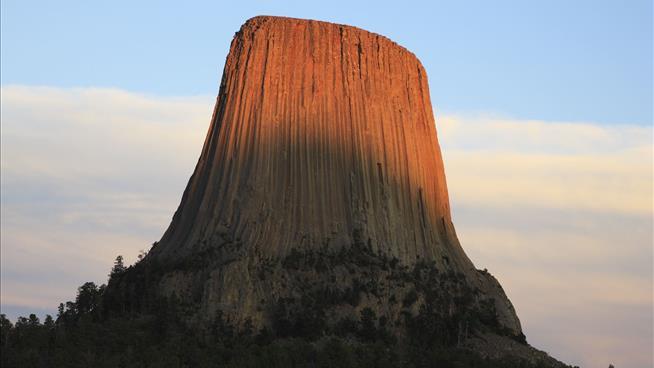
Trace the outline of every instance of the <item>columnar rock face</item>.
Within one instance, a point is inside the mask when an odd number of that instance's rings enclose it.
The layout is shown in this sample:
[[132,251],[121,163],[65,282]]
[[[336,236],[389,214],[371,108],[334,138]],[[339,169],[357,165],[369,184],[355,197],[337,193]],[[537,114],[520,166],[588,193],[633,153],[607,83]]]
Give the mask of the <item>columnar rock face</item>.
[[167,265],[200,256],[212,258],[212,266],[201,272],[172,272],[160,281],[165,293],[183,294],[195,284],[202,283],[201,302],[204,313],[231,313],[234,320],[244,317],[265,324],[261,303],[283,296],[283,287],[272,283],[275,276],[256,278],[257,265],[287,257],[295,251],[337,251],[358,245],[408,266],[427,260],[440,269],[463,274],[469,283],[494,301],[500,323],[518,335],[522,331],[509,300],[491,275],[477,271],[460,246],[453,227],[444,170],[425,70],[415,55],[385,37],[352,27],[322,22],[276,17],[255,17],[244,24],[232,42],[211,123],[201,155],[172,223],[148,258]]
[[178,210],[158,249],[162,257],[182,256],[199,248],[221,244],[225,235],[243,242],[245,250],[271,257],[285,254],[293,247],[321,246],[340,247],[362,239],[375,249],[408,262],[425,257],[442,264],[445,256],[460,269],[473,268],[458,243],[452,226],[445,178],[424,68],[413,54],[384,37],[355,28],[327,23],[284,18],[258,17],[248,21],[234,38],[226,64],[214,115],[201,157]]

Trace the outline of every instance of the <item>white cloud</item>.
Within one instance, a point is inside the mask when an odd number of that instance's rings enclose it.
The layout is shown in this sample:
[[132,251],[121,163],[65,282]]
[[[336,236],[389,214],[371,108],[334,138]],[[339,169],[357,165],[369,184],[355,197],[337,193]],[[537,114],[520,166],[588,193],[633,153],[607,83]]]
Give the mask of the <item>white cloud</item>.
[[647,148],[651,150],[652,144],[652,131],[651,127],[624,124],[616,125],[600,125],[591,123],[569,122],[559,122],[532,120],[518,120],[493,116],[446,115],[437,117],[438,130],[441,141],[446,143],[449,148],[470,151],[514,152],[531,153],[547,153],[556,155],[577,154],[596,154],[605,155],[616,152],[638,148]]
[[[652,296],[652,131],[650,127],[511,120],[496,117],[436,116],[457,229],[465,250],[480,268],[488,267],[500,280],[517,308],[530,342],[572,363],[593,366],[651,366],[651,322]],[[103,282],[117,253],[130,260],[162,235],[176,207],[199,154],[213,106],[212,97],[169,98],[146,96],[114,89],[68,89],[4,85],[2,89],[2,139],[0,164],[2,169],[1,262],[3,307],[54,308],[61,301],[73,299],[76,287],[88,280]]]
[[453,117],[438,119],[438,126],[445,159],[449,188],[453,197],[458,200],[476,204],[508,207],[518,205],[571,209],[583,209],[645,214],[652,214],[652,128],[626,125],[612,126],[533,121],[523,121]]

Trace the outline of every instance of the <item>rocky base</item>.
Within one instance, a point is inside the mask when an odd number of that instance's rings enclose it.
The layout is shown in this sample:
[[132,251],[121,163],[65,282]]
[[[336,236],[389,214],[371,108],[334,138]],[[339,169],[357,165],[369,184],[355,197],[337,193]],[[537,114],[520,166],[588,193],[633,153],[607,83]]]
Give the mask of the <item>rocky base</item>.
[[[374,252],[360,244],[337,252],[319,251],[304,252],[294,251],[282,259],[258,262],[247,271],[242,295],[222,296],[222,300],[243,303],[233,298],[246,298],[254,304],[251,310],[238,311],[228,308],[216,308],[208,315],[208,306],[217,306],[211,285],[215,280],[216,260],[208,256],[164,267],[144,260],[131,267],[113,272],[107,287],[88,283],[79,288],[76,300],[61,305],[56,321],[51,319],[42,324],[36,319],[23,319],[13,326],[2,317],[0,339],[2,367],[397,367],[568,367],[528,345],[524,337],[503,326],[495,308],[495,301],[461,274],[424,261],[409,266]],[[477,271],[484,279],[495,280],[485,271]],[[240,265],[238,260],[229,265]],[[251,299],[254,294],[262,299]]]
[[[434,263],[420,262],[410,266],[376,253],[362,243],[336,251],[291,251],[287,257],[275,260],[259,260],[249,267],[242,261],[236,260],[219,266],[215,257],[208,254],[164,267],[145,260],[113,277],[103,298],[104,318],[112,319],[127,316],[174,316],[183,330],[192,331],[200,345],[213,346],[217,341],[246,340],[251,354],[278,354],[302,361],[323,354],[332,354],[331,348],[357,357],[362,351],[383,361],[392,361],[396,367],[432,366],[433,362],[466,362],[466,366],[567,367],[528,345],[524,336],[505,326],[496,308],[497,302],[487,290],[482,290],[463,275],[447,269],[438,269]],[[241,283],[240,289],[228,285],[227,290],[241,290],[237,295],[221,295],[215,285],[223,285],[230,276],[235,278],[230,282]],[[489,280],[486,289],[499,285],[486,270],[478,272],[480,279]],[[295,352],[298,344],[314,353]],[[229,304],[247,307],[238,311]],[[500,297],[507,298],[502,291]]]
[[[163,298],[180,304],[190,325],[202,327],[213,324],[218,319],[240,330],[247,327],[256,331],[267,329],[281,336],[319,337],[336,329],[340,326],[355,323],[364,312],[373,316],[375,327],[386,329],[388,334],[402,338],[418,333],[445,344],[459,343],[477,331],[494,333],[524,342],[524,336],[506,316],[508,299],[495,280],[487,271],[479,271],[473,280],[449,268],[438,268],[434,262],[421,261],[409,265],[375,252],[364,244],[357,244],[335,251],[327,249],[311,250],[293,250],[282,259],[258,259],[251,261],[252,257],[226,262],[212,254],[207,253],[190,260],[162,266],[147,259],[110,281],[107,299],[117,299],[112,305],[127,304],[127,309],[147,313],[149,300]],[[413,331],[430,325],[430,331]]]

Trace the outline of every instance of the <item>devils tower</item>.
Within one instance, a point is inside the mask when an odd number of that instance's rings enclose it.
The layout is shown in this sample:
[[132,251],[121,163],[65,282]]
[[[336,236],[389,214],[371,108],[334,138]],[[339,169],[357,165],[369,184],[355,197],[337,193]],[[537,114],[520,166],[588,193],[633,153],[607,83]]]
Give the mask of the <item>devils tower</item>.
[[485,271],[478,271],[460,246],[452,220],[444,167],[438,140],[425,69],[413,53],[382,36],[349,26],[309,20],[275,17],[256,17],[248,20],[234,36],[226,62],[215,107],[200,157],[168,229],[143,261],[110,281],[104,302],[124,310],[147,310],[164,298],[182,306],[185,324],[198,331],[213,331],[219,326],[278,338],[301,337],[316,341],[328,336],[345,336],[370,342],[378,337],[424,346],[470,348],[488,359],[517,355],[532,362],[545,361],[551,366],[559,364],[526,344],[518,317],[497,280]]
[[238,237],[244,246],[242,254],[275,257],[286,255],[292,247],[342,247],[353,243],[357,237],[371,243],[373,249],[410,263],[420,258],[433,260],[442,265],[443,257],[448,257],[454,268],[462,270],[473,267],[456,241],[452,226],[443,165],[437,139],[425,70],[413,54],[384,37],[351,27],[320,22],[268,17],[250,19],[235,36],[228,56],[213,118],[200,159],[177,212],[156,253],[161,258],[182,257],[203,248],[220,246],[225,236]]

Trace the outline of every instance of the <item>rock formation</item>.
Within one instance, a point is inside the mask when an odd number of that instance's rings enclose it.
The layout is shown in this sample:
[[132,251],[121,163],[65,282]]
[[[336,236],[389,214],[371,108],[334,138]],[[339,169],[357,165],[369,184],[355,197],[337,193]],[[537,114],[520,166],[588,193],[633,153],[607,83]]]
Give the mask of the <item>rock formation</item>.
[[244,246],[243,253],[272,257],[287,254],[292,247],[339,247],[352,244],[356,237],[371,243],[373,249],[409,262],[427,258],[445,267],[446,257],[456,269],[471,269],[472,265],[458,244],[451,221],[443,164],[438,144],[425,70],[413,54],[384,37],[351,27],[319,22],[281,18],[259,17],[248,21],[234,38],[226,64],[214,115],[200,159],[175,218],[161,241],[158,252],[161,257],[183,256],[206,246],[216,246],[225,240],[224,235],[240,239]]
[[[268,260],[283,259],[291,252],[324,249],[335,251],[362,243],[374,252],[410,265],[422,260],[434,263],[437,268],[464,274],[469,283],[494,299],[499,321],[516,335],[521,333],[518,318],[499,285],[490,275],[477,271],[459,244],[452,222],[444,170],[430,99],[426,72],[415,55],[385,37],[353,27],[322,22],[278,17],[256,17],[247,21],[235,36],[228,55],[212,120],[200,158],[169,228],[148,257],[164,264],[177,263],[201,255],[216,261],[203,282],[202,301],[206,313],[237,311],[232,318],[265,321],[258,302],[276,298],[255,279],[256,265]],[[164,290],[183,294],[197,278],[178,273],[163,279]]]
[[355,336],[369,342],[371,332],[425,346],[468,347],[484,358],[516,357],[547,366],[562,365],[527,345],[517,315],[497,280],[486,271],[477,270],[459,244],[452,221],[443,164],[436,131],[425,70],[414,54],[384,37],[353,27],[316,21],[276,17],[256,17],[248,20],[234,36],[226,63],[217,101],[201,155],[168,230],[142,261],[111,279],[104,297],[106,311],[148,313],[172,304],[194,331],[224,331],[224,327],[282,338],[297,337],[313,340],[328,336]]

